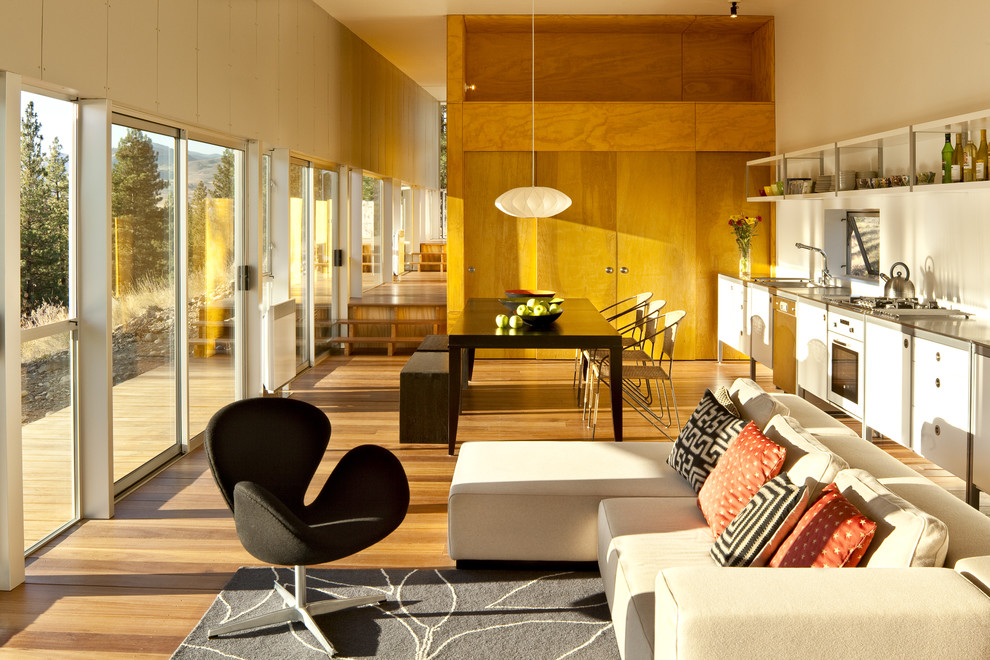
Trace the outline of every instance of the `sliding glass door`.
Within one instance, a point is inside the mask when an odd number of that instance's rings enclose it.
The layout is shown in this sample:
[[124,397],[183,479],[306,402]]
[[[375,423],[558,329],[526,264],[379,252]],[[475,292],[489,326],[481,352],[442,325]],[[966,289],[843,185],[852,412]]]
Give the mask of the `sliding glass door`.
[[309,242],[310,238],[311,191],[309,174],[310,170],[309,163],[293,158],[289,165],[289,296],[295,299],[296,311],[296,360],[297,370],[301,370],[311,365],[311,339],[310,330],[312,323],[311,306]]
[[333,228],[337,221],[338,207],[337,203],[338,177],[337,171],[313,167],[314,206],[313,254],[313,308],[315,353],[317,358],[329,354],[331,346],[333,317],[333,265],[332,261],[333,247]]
[[25,92],[21,97],[21,207],[20,211],[21,303],[21,416],[25,551],[29,551],[79,518],[75,395],[76,371],[76,340],[74,274],[74,189],[76,105],[70,102]]
[[186,283],[186,326],[189,423],[186,436],[190,439],[203,431],[214,412],[236,398],[239,373],[236,357],[239,353],[238,341],[239,297],[236,285],[240,230],[243,215],[242,190],[244,152],[238,149],[190,139],[187,143]]
[[176,214],[178,131],[163,126],[116,117],[111,132],[112,169],[111,302],[113,334],[113,473],[119,491],[181,451],[178,428],[176,340],[177,291]]

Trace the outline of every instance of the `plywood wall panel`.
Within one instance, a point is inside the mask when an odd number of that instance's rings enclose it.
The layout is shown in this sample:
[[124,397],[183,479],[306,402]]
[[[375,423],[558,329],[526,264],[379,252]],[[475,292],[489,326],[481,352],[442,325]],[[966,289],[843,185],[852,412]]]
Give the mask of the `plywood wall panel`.
[[677,359],[694,359],[696,327],[692,317],[697,297],[694,267],[696,260],[695,228],[696,224],[695,193],[699,183],[696,179],[696,157],[693,151],[679,152],[626,152],[617,154],[616,204],[617,226],[617,298],[621,299],[646,291],[652,292],[655,299],[667,300],[666,310],[686,310],[689,316],[680,327],[676,353]]
[[198,124],[217,130],[230,131],[231,78],[231,56],[230,7],[227,3],[207,2],[198,5],[197,36],[197,49],[198,55],[197,72],[197,108]]
[[448,104],[462,102],[465,98],[465,59],[465,17],[461,15],[447,15],[447,40],[446,61],[447,71],[446,82],[447,96],[446,100]]
[[293,144],[304,153],[317,154],[314,138],[316,68],[314,60],[317,35],[317,25],[315,21],[315,13],[320,10],[308,0],[298,2],[297,35],[297,64],[299,71],[299,82],[296,106],[297,116],[296,123],[293,129]]
[[773,152],[775,143],[775,109],[773,103],[697,103],[696,108],[696,150],[701,151],[764,151]]
[[313,58],[314,70],[313,127],[312,141],[314,154],[328,154],[330,145],[330,103],[331,53],[330,44],[331,18],[322,11],[316,11],[314,15],[314,53]]
[[281,76],[279,38],[279,0],[257,0],[257,68],[258,84],[262,90],[260,94],[252,100],[254,114],[253,121],[258,126],[259,136],[263,136],[270,146],[285,146],[276,142],[278,134],[280,96],[278,92]]
[[131,2],[111,4],[109,8],[109,30],[114,38],[108,40],[108,95],[122,103],[151,112],[156,111],[157,88],[158,0],[135,0]]
[[298,35],[298,0],[279,0],[278,11],[277,33],[279,72],[279,77],[277,94],[278,100],[278,144],[292,149],[299,149],[294,142],[299,114],[298,105],[300,83]]
[[42,76],[45,81],[77,91],[81,96],[102,97],[107,96],[108,7],[105,0],[47,0],[43,4],[44,9],[43,24],[44,34],[42,56]]
[[196,30],[190,30],[190,24],[197,16],[197,0],[175,0],[174,2],[158,3],[158,54],[157,69],[158,91],[158,112],[165,116],[196,122],[198,113],[197,60],[197,41]]
[[752,101],[754,97],[752,74],[753,70],[751,46],[752,40],[750,35],[695,33],[685,33],[683,40],[683,101]]
[[[678,34],[624,33],[583,33],[577,34],[537,32],[535,41],[536,61],[535,95],[538,101],[665,101],[681,99],[681,38]],[[532,37],[527,33],[484,33],[470,35],[465,52],[465,82],[478,87],[467,95],[470,100],[496,101],[517,101],[532,98]]]
[[[728,218],[733,214],[765,215],[768,204],[745,202],[745,162],[767,154],[758,153],[698,153],[697,158],[697,177],[699,193],[696,197],[697,211],[696,312],[697,320],[696,359],[715,359],[717,343],[717,274],[738,272],[738,252],[733,233],[728,225]],[[769,219],[764,216],[764,224],[752,242],[753,276],[770,275],[769,267],[771,235]]]
[[[624,151],[647,150],[692,150],[695,144],[695,110],[693,104],[673,103],[537,103],[536,108],[536,149],[546,151]],[[531,105],[527,103],[464,103],[464,147],[466,151],[526,150],[530,148],[532,119]]]
[[230,12],[231,35],[230,52],[230,132],[247,137],[257,137],[259,133],[252,120],[257,114],[256,106],[260,104],[265,88],[260,85],[261,70],[259,56],[258,0],[245,0],[238,3],[238,10]]
[[763,24],[753,35],[752,46],[753,55],[752,59],[753,97],[753,101],[771,102],[775,101],[775,57],[774,53],[775,41],[774,21]]
[[0,0],[0,16],[5,17],[0,23],[0,70],[16,72],[23,76],[42,79],[42,42],[43,4],[38,2],[25,2],[21,0]]

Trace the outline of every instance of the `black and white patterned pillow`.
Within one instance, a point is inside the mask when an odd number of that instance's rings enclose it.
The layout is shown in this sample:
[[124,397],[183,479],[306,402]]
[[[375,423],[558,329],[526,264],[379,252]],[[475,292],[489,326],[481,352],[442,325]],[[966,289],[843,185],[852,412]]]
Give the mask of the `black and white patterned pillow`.
[[713,393],[718,402],[724,406],[728,412],[737,417],[741,417],[735,405],[732,400],[727,387],[723,386],[719,386]]
[[750,500],[717,538],[711,550],[711,556],[721,566],[765,566],[774,553],[795,526],[808,505],[808,487],[794,485],[786,474],[781,474],[766,483]]
[[666,463],[687,479],[697,493],[726,449],[729,442],[738,436],[747,422],[731,414],[716,398],[713,392],[706,390],[701,402],[680,432]]

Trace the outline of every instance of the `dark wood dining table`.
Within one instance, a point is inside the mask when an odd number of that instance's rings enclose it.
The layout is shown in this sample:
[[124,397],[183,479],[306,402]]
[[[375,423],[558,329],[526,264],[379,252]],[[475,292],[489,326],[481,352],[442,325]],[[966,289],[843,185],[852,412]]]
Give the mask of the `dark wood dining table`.
[[[497,328],[495,321],[497,314],[509,313],[497,298],[473,298],[468,300],[463,311],[453,320],[448,329],[449,363],[449,385],[448,450],[450,455],[454,454],[462,388],[467,386],[468,377],[460,378],[461,373],[468,375],[472,369],[465,368],[464,361],[473,362],[474,351],[479,348],[500,349],[605,349],[610,351],[611,372],[610,381],[622,383],[622,337],[587,298],[568,298],[563,304],[563,314],[547,328],[540,329],[527,325],[518,329]],[[622,387],[611,387],[611,409],[615,441],[622,441]]]

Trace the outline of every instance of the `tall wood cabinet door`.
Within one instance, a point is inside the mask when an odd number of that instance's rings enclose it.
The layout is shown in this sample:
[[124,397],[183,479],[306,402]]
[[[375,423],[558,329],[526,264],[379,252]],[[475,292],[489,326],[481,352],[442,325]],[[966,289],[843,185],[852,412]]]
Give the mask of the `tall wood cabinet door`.
[[[515,187],[531,185],[531,155],[527,152],[466,152],[464,156],[465,189],[464,198],[464,286],[465,300],[475,297],[502,297],[506,289],[535,288],[539,286],[536,269],[536,219],[517,218],[504,214],[495,207],[495,199],[504,192]],[[519,351],[484,351],[483,355],[489,357],[533,357],[534,350]]]
[[695,300],[695,156],[694,152],[618,152],[617,159],[616,207],[617,296],[619,300],[646,291],[652,291],[655,298],[668,301],[664,311],[687,310],[689,315],[679,328],[675,356],[679,359],[695,359],[695,344],[693,335]]
[[[537,185],[555,187],[572,198],[572,205],[557,216],[537,220],[537,268],[539,288],[555,291],[562,298],[587,298],[599,309],[612,305],[616,300],[616,213],[615,200],[616,158],[613,152],[542,152],[537,154]],[[540,350],[537,357],[551,359],[573,357],[573,351],[554,351]]]
[[[719,273],[738,274],[739,253],[733,233],[728,225],[728,218],[733,214],[761,215],[764,219],[752,244],[753,275],[769,274],[771,237],[770,204],[746,202],[746,162],[767,154],[747,152],[697,152],[696,186],[693,200],[696,205],[695,224],[697,230],[695,242],[696,261],[691,266],[695,269],[696,296],[693,307],[686,308],[694,318],[695,337],[697,344],[695,359],[712,359],[716,357],[718,316],[717,277]],[[729,354],[722,357],[736,359],[743,356]]]

